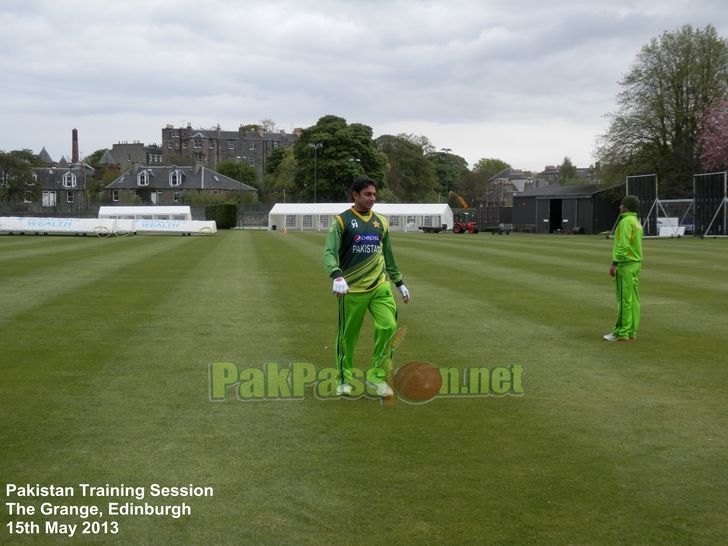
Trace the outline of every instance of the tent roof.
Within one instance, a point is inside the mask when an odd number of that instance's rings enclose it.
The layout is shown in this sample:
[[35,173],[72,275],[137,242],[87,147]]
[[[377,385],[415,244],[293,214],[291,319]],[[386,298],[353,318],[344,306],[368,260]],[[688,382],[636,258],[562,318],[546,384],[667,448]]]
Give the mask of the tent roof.
[[191,215],[191,210],[189,206],[101,206],[99,209],[99,218],[108,215]]
[[[387,216],[392,215],[438,215],[453,214],[450,208],[446,203],[423,204],[391,203],[377,203],[373,208],[374,211]],[[276,203],[271,210],[269,214],[283,214],[287,215],[304,214],[335,215],[343,212],[351,207],[352,203]]]

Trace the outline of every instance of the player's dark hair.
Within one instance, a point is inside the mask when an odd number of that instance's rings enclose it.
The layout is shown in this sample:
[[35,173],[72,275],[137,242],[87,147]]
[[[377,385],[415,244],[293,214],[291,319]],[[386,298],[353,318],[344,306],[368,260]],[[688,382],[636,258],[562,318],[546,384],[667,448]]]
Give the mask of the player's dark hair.
[[351,188],[352,200],[353,198],[353,192],[359,193],[367,187],[372,186],[378,191],[378,183],[376,180],[366,177],[360,177],[356,179]]

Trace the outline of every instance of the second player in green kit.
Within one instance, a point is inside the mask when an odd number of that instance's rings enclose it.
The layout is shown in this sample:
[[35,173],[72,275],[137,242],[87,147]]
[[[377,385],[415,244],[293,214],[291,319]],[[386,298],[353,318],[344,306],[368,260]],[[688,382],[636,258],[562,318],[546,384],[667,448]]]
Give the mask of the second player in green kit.
[[410,296],[397,267],[392,251],[387,219],[372,210],[376,197],[377,183],[369,179],[361,179],[354,183],[352,192],[353,206],[335,217],[329,230],[324,249],[324,260],[327,272],[333,280],[333,292],[338,298],[338,321],[336,343],[336,361],[339,372],[339,384],[336,394],[343,395],[351,394],[351,387],[354,351],[363,321],[367,311],[372,315],[375,332],[375,342],[371,365],[367,372],[367,380],[379,396],[392,396],[392,391],[386,381],[391,368],[392,351],[391,346],[397,331],[397,311],[388,277],[394,282],[405,303],[409,302]]

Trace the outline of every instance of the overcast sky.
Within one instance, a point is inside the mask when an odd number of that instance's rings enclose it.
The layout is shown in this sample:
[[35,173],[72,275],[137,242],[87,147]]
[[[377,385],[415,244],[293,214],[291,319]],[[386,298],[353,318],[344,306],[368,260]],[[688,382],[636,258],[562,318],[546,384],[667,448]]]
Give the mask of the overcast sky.
[[373,127],[374,135],[408,133],[427,136],[436,148],[449,148],[473,165],[479,158],[496,157],[522,169],[540,170],[547,164],[560,164],[566,155],[579,167],[592,164],[595,138],[607,129],[606,114],[615,110],[618,84],[644,43],[664,32],[689,24],[701,27],[712,23],[722,37],[728,37],[728,9],[722,0],[617,0],[349,1],[317,0],[131,0],[109,2],[94,0],[0,0],[0,150],[29,148],[37,153],[44,145],[55,161],[71,154],[71,128],[78,128],[81,155],[122,142],[161,143],[161,129],[167,124],[236,130],[240,124],[270,119],[282,130],[312,126],[320,116],[332,114]]

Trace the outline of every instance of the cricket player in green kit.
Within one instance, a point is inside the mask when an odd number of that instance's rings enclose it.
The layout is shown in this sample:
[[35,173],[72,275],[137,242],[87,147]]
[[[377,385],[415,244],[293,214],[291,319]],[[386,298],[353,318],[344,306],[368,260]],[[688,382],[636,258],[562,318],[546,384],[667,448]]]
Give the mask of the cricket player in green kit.
[[616,324],[611,332],[603,336],[604,340],[611,342],[621,342],[635,340],[640,318],[639,276],[643,259],[642,244],[643,230],[636,211],[639,207],[639,199],[635,196],[628,195],[623,198],[620,207],[620,217],[615,229],[612,262],[609,273],[615,280],[615,286],[618,305],[618,312]]
[[339,373],[339,384],[336,392],[339,396],[352,394],[352,374],[354,350],[366,312],[370,312],[373,318],[375,333],[375,342],[371,368],[367,369],[366,379],[378,396],[389,397],[394,393],[386,381],[391,365],[392,350],[391,345],[397,330],[397,309],[387,277],[394,282],[405,303],[409,303],[410,295],[403,282],[392,253],[387,219],[371,210],[376,200],[377,184],[374,180],[363,178],[356,181],[352,188],[353,206],[335,217],[329,230],[324,249],[324,261],[327,272],[333,280],[333,292],[338,298],[338,324],[336,342],[336,360]]

